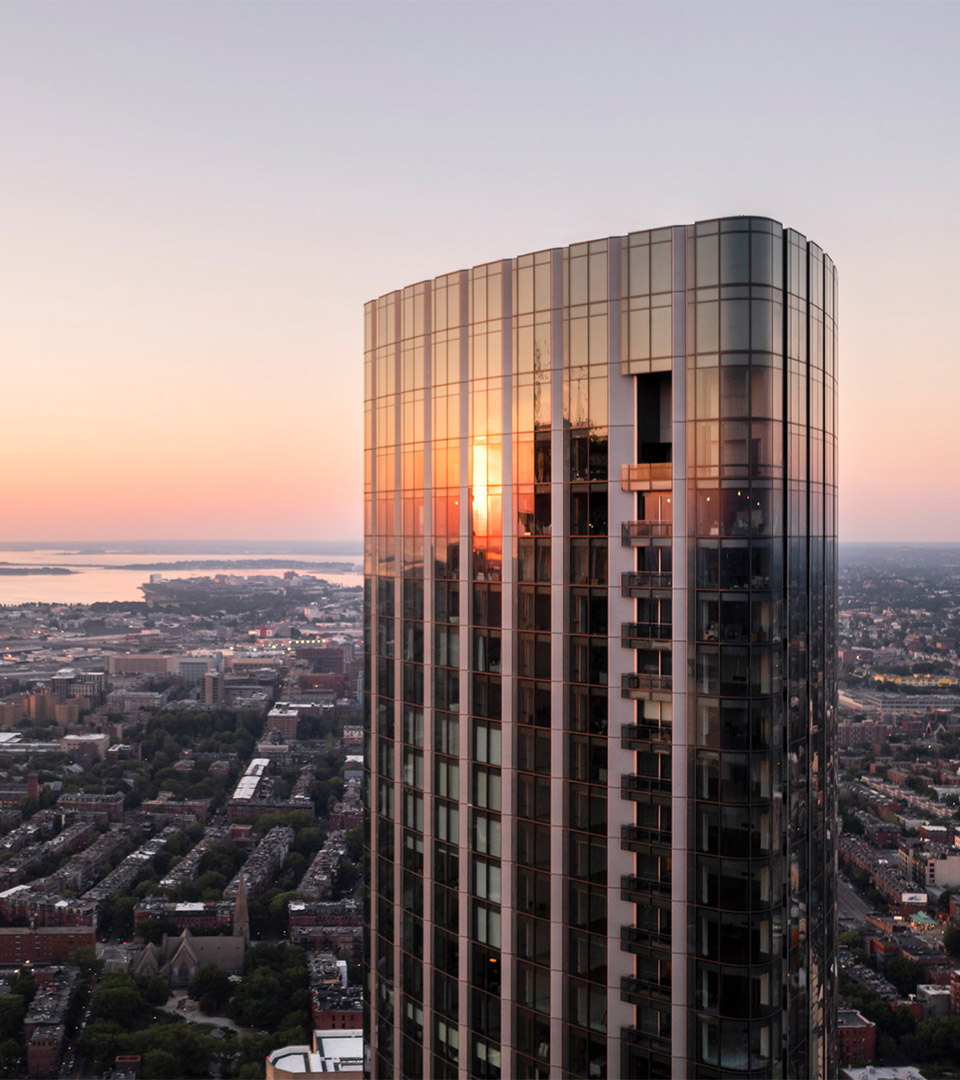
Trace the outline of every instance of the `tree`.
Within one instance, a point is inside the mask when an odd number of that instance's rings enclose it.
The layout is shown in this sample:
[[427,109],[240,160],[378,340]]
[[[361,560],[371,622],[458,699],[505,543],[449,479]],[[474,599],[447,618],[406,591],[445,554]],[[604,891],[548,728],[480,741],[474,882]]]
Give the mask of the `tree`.
[[22,1035],[23,1025],[27,1010],[26,1004],[22,995],[16,994],[6,994],[0,998],[0,1039],[15,1039]]
[[208,1015],[220,1014],[232,995],[233,986],[226,972],[213,963],[206,963],[198,967],[188,987],[189,996],[199,1002],[202,1012]]
[[341,861],[338,871],[336,881],[336,888],[339,893],[344,894],[351,892],[359,881],[361,876],[361,872],[351,859],[345,857]]
[[91,976],[101,974],[105,962],[97,957],[95,948],[88,946],[79,946],[70,953],[68,960],[69,964],[80,968],[82,977],[88,980]]
[[345,835],[347,848],[346,854],[355,864],[359,864],[362,860],[363,854],[363,831],[362,827],[356,827],[346,831]]
[[127,1029],[132,1027],[145,1013],[143,996],[131,978],[126,984],[104,986],[94,993],[91,1004],[91,1019],[114,1020]]
[[943,940],[944,947],[949,956],[956,958],[960,958],[960,929],[951,923],[946,926],[944,931]]
[[23,1074],[23,1067],[25,1063],[23,1046],[16,1039],[5,1039],[0,1045],[0,1067],[4,1076],[15,1077]]
[[144,1080],[176,1080],[181,1074],[177,1057],[165,1050],[159,1049],[148,1050],[143,1058],[142,1073]]
[[326,837],[326,830],[319,826],[312,826],[301,829],[297,834],[291,849],[307,857],[311,857],[322,847]]
[[136,901],[134,897],[117,892],[112,894],[107,901],[100,926],[102,935],[107,938],[112,937],[128,939],[134,936],[134,924],[133,911]]
[[157,945],[161,945],[164,934],[175,937],[178,933],[178,926],[170,920],[148,918],[141,921],[137,926],[136,930],[137,936],[147,942]]
[[926,1062],[942,1064],[960,1064],[960,1017],[953,1015],[947,1015],[939,1018],[925,1020],[918,1024],[914,1034],[905,1038],[901,1047],[915,1059]]
[[36,992],[36,982],[33,974],[28,970],[20,968],[20,971],[7,978],[8,993],[21,995],[28,1008]]
[[915,993],[920,969],[916,963],[904,956],[897,956],[887,961],[884,967],[884,973],[887,979],[904,995]]
[[167,981],[158,975],[144,977],[140,982],[142,996],[146,1004],[154,1006],[163,1006],[170,997],[170,989]]
[[101,1074],[112,1065],[118,1053],[122,1052],[124,1032],[120,1024],[113,1020],[90,1020],[79,1041],[79,1049],[97,1075]]

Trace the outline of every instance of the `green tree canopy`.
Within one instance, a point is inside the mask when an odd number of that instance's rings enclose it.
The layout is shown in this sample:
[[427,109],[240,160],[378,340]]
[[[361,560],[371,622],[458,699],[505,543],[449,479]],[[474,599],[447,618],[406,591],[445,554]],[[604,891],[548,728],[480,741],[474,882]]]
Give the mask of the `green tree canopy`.
[[233,986],[227,973],[213,963],[207,963],[198,967],[188,987],[189,996],[198,1001],[202,1011],[208,1015],[220,1014],[232,995]]

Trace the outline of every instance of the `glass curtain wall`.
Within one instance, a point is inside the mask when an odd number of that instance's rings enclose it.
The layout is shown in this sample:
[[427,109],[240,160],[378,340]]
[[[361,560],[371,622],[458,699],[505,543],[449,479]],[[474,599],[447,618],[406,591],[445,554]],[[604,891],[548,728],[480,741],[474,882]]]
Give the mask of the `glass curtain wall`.
[[[802,236],[764,218],[736,218],[631,234],[483,265],[385,295],[365,306],[365,537],[366,1001],[370,1075],[382,1077],[668,1077],[681,1066],[689,1076],[831,1076],[836,1072],[834,663],[836,607],[836,272],[830,259]],[[632,460],[610,460],[611,432],[629,432],[634,423]]]

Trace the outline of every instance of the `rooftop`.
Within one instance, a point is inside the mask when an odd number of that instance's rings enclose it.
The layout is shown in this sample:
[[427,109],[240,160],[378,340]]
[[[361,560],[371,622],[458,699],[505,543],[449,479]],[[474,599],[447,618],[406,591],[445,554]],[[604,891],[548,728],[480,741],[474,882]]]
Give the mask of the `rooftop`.
[[852,1009],[842,1009],[838,1011],[838,1027],[843,1028],[866,1027],[874,1027],[875,1025],[864,1017],[859,1011]]

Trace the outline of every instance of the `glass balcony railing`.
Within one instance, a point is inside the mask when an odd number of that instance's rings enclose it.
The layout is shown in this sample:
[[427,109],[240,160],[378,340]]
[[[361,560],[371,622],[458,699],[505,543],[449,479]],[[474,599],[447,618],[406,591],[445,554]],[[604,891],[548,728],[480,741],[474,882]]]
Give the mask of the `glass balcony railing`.
[[635,750],[644,748],[647,744],[668,745],[672,743],[672,725],[668,720],[657,724],[627,724],[622,726],[621,731],[622,745],[624,749]]
[[651,641],[669,641],[672,637],[672,623],[654,622],[643,622],[641,623],[623,623],[621,629],[621,642],[624,648],[638,648]]
[[637,545],[659,540],[668,540],[672,538],[672,522],[666,521],[623,521],[621,525],[621,537],[623,545]]
[[671,881],[655,881],[635,875],[622,875],[621,880],[621,891],[622,899],[629,902],[641,902],[646,899],[663,898],[669,898],[672,894]]
[[672,1053],[672,1045],[669,1024],[669,1011],[661,1014],[665,1025],[657,1032],[643,1030],[635,1027],[621,1029],[621,1037],[627,1043],[666,1055]]
[[660,674],[628,673],[622,676],[621,683],[621,692],[623,697],[641,697],[648,694],[670,694],[672,690],[672,676]]
[[628,951],[634,952],[638,951],[643,952],[650,950],[670,950],[672,943],[671,935],[667,933],[661,933],[653,932],[637,926],[622,926],[621,931],[621,946]]
[[639,847],[647,848],[652,845],[671,846],[671,830],[647,828],[637,825],[624,825],[621,829],[621,847],[625,850],[635,850]]
[[668,779],[629,774],[622,777],[621,786],[621,793],[623,797],[630,798],[633,793],[646,794],[668,794],[672,789],[672,781]]
[[672,484],[673,472],[672,462],[660,462],[658,463],[630,463],[621,465],[621,489],[625,491],[638,491],[649,490],[655,485],[659,487],[668,487]]
[[670,589],[672,585],[672,574],[668,572],[633,571],[621,573],[621,595],[626,598],[633,597],[655,589]]
[[671,1002],[671,989],[669,984],[627,976],[623,976],[621,982],[621,995],[623,999],[638,1004],[651,1000],[667,1003]]

